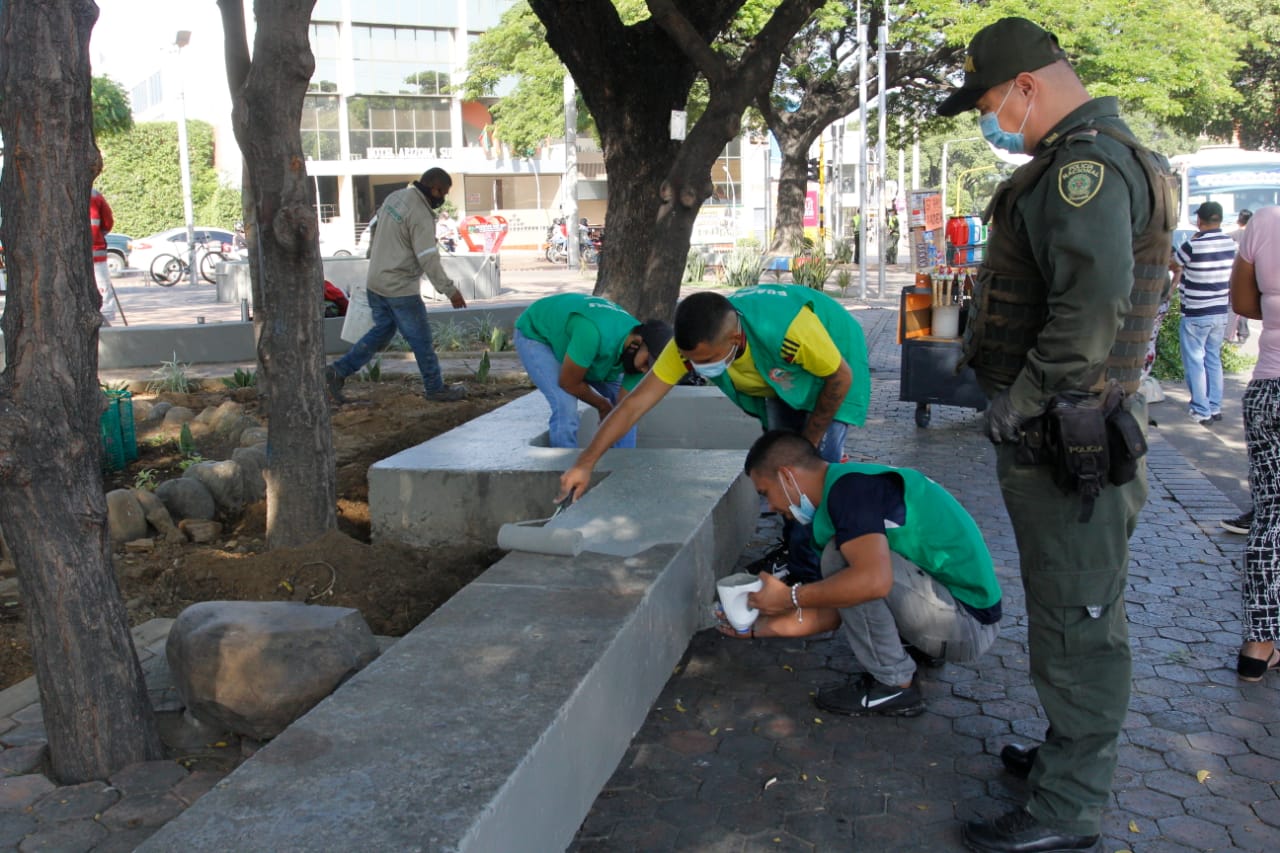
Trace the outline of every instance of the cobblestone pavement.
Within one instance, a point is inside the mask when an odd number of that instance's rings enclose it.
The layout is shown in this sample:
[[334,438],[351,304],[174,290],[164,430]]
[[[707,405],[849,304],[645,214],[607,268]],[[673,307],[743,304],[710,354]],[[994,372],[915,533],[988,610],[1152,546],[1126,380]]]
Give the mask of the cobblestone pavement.
[[[864,428],[851,431],[846,449],[854,459],[919,468],[941,483],[965,505],[985,533],[1005,595],[1003,632],[993,648],[975,664],[920,672],[929,711],[914,719],[848,718],[817,711],[810,699],[820,686],[841,681],[858,666],[839,637],[802,640],[736,640],[709,630],[699,633],[584,822],[571,851],[960,850],[959,821],[994,816],[1025,800],[1026,784],[1003,772],[997,754],[1006,743],[1039,741],[1047,727],[1028,675],[1025,610],[1014,538],[998,491],[992,447],[977,434],[975,411],[935,405],[929,429],[914,426],[914,403],[900,402],[891,310],[874,309],[858,315],[867,329],[875,378],[870,416]],[[1280,849],[1280,680],[1242,684],[1233,669],[1240,636],[1238,585],[1243,539],[1220,530],[1218,520],[1235,514],[1235,506],[1154,429],[1149,457],[1150,498],[1132,542],[1127,595],[1134,662],[1133,693],[1101,849],[1137,853]],[[778,518],[766,515],[740,567],[759,556],[778,537]]]

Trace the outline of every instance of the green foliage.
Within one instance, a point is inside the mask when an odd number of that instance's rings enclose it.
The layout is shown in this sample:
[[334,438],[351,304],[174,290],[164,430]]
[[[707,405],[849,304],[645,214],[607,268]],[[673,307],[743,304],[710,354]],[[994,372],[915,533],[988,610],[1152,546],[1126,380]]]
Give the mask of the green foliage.
[[191,456],[197,454],[195,443],[189,423],[183,423],[180,431],[178,445],[179,452],[184,456]]
[[842,297],[847,295],[848,289],[852,283],[852,273],[847,269],[839,269],[836,274],[836,285],[840,291]]
[[411,347],[407,340],[398,332],[397,332],[387,346],[386,349],[399,352],[409,352]]
[[129,390],[129,382],[125,379],[104,383],[100,383],[100,387],[103,391],[110,392],[121,392]]
[[476,381],[481,384],[485,384],[489,381],[491,366],[490,359],[488,351],[484,351],[481,356],[479,364],[475,373]]
[[359,376],[360,381],[369,382],[378,382],[382,380],[382,360],[381,355],[377,355],[363,370]]
[[705,275],[707,265],[706,260],[699,248],[691,247],[687,257],[683,280],[684,283],[701,283]]
[[177,466],[180,471],[184,472],[194,465],[205,461],[199,453],[193,452],[180,461]]
[[736,247],[751,249],[758,252],[762,250],[762,244],[759,238],[752,236],[739,237],[735,242]]
[[841,265],[848,264],[852,262],[854,255],[854,247],[852,241],[848,240],[836,240],[833,249],[833,263]]
[[488,345],[488,350],[492,352],[501,352],[511,347],[511,343],[508,335],[502,327],[495,326],[490,335]]
[[135,475],[133,484],[133,488],[148,491],[154,491],[157,485],[157,473],[155,469],[149,468],[145,468],[138,471]]
[[822,290],[831,272],[831,264],[822,251],[813,251],[793,258],[791,266],[792,279],[794,283],[811,289]]
[[[1156,379],[1164,381],[1179,381],[1185,378],[1179,343],[1179,330],[1181,318],[1180,301],[1179,296],[1175,293],[1172,298],[1157,339],[1156,357],[1151,373]],[[1221,352],[1223,371],[1228,374],[1240,373],[1249,369],[1256,363],[1256,358],[1241,352],[1237,347],[1224,343]]]
[[451,319],[441,324],[432,324],[433,343],[438,351],[457,351],[464,349],[464,342],[467,336],[465,330],[461,324]]
[[[138,123],[129,130],[99,139],[103,157],[103,171],[95,183],[112,204],[117,232],[142,236],[180,225],[184,218],[176,123]],[[193,202],[197,225],[230,228],[243,216],[239,191],[221,184],[213,164],[214,146],[212,126],[204,122],[188,121],[188,130]]]
[[181,362],[177,359],[175,352],[172,360],[164,362],[151,373],[156,378],[149,383],[148,389],[153,393],[163,392],[188,393],[192,384],[187,374],[190,364]]
[[133,127],[133,119],[128,94],[118,82],[106,76],[96,76],[92,78],[91,89],[94,134],[99,141],[108,136],[127,131]]
[[764,257],[758,250],[742,247],[737,247],[725,258],[724,271],[725,279],[728,286],[735,288],[751,286],[758,284],[764,267]]
[[255,387],[257,382],[257,375],[256,370],[251,369],[247,371],[237,367],[234,373],[231,377],[225,377],[221,380],[223,385],[229,388],[236,388]]
[[1226,105],[1211,118],[1208,129],[1223,139],[1230,138],[1232,131],[1238,129],[1243,147],[1271,150],[1280,149],[1280,7],[1272,0],[1219,0],[1212,7],[1240,31],[1247,41],[1239,57],[1241,61],[1233,75],[1234,88],[1248,95],[1243,101]]

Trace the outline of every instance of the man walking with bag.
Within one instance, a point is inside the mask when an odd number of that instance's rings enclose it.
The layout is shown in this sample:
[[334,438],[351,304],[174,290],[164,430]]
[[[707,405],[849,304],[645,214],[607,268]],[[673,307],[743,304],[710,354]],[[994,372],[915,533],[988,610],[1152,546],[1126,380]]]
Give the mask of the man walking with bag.
[[[992,145],[1034,157],[998,188],[987,213],[992,225],[987,258],[979,274],[965,341],[965,356],[991,400],[984,427],[997,448],[997,469],[1003,498],[1016,535],[1026,599],[1031,676],[1050,725],[1045,741],[1037,750],[1007,746],[1001,757],[1009,771],[1030,777],[1028,803],[996,819],[965,824],[964,841],[971,850],[1005,853],[1089,849],[1096,845],[1117,759],[1117,742],[1129,701],[1131,665],[1124,597],[1130,536],[1146,498],[1145,463],[1140,458],[1119,476],[1114,468],[1091,481],[1093,495],[1064,493],[1055,481],[1055,469],[1071,467],[1028,438],[1044,434],[1044,414],[1051,404],[1101,408],[1098,397],[1109,381],[1135,394],[1169,259],[1174,187],[1165,159],[1143,148],[1120,119],[1115,98],[1090,99],[1054,35],[1023,18],[1004,18],[978,32],[967,49],[964,82],[938,108],[944,117],[976,108],[982,134]],[[1145,401],[1135,396],[1129,403],[1137,425],[1146,424]]]

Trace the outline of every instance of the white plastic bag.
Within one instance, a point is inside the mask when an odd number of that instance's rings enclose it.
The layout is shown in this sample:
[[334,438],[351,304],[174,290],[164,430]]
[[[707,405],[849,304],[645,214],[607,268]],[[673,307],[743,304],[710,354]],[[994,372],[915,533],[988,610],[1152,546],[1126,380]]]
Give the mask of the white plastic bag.
[[366,286],[362,280],[352,284],[348,306],[340,336],[342,340],[353,344],[359,341],[373,326],[373,322],[371,310],[368,300]]

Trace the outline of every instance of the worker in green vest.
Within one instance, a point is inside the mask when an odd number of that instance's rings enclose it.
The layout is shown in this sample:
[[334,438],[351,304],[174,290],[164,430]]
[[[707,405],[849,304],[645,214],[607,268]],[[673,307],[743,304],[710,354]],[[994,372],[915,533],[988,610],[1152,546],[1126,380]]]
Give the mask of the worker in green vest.
[[[787,586],[767,573],[761,573],[762,589],[748,596],[747,603],[761,612],[748,637],[806,636],[840,628],[865,674],[844,686],[820,691],[813,700],[821,710],[855,716],[916,716],[926,709],[915,679],[916,665],[903,640],[930,658],[959,663],[972,663],[995,643],[1002,614],[1002,594],[981,531],[966,510],[942,486],[912,469],[862,463],[827,463],[799,434],[773,429],[757,440],[747,455],[744,470],[772,508],[802,523],[812,522],[814,544],[822,550],[821,580]],[[726,636],[743,636],[727,625]]]
[[[578,447],[579,400],[595,408],[602,420],[610,413],[625,388],[633,388],[652,363],[650,352],[660,351],[671,338],[671,326],[657,319],[643,324],[620,306],[604,298],[574,293],[562,293],[538,299],[522,312],[514,324],[514,346],[530,378],[550,404],[549,446],[572,449]],[[634,428],[621,437],[615,446],[631,448],[636,443]]]
[[[690,369],[722,390],[742,410],[758,419],[764,429],[783,428],[800,432],[827,461],[841,461],[848,426],[864,423],[870,396],[870,375],[864,334],[859,324],[842,305],[819,291],[795,285],[762,285],[738,290],[728,297],[709,291],[692,294],[677,306],[674,327],[675,335],[637,387],[610,413],[591,442],[561,479],[561,498],[582,495],[589,486],[594,466],[607,449],[670,391]],[[762,561],[791,582],[819,579],[818,558],[810,544],[809,530],[788,520],[784,526],[784,545]]]

